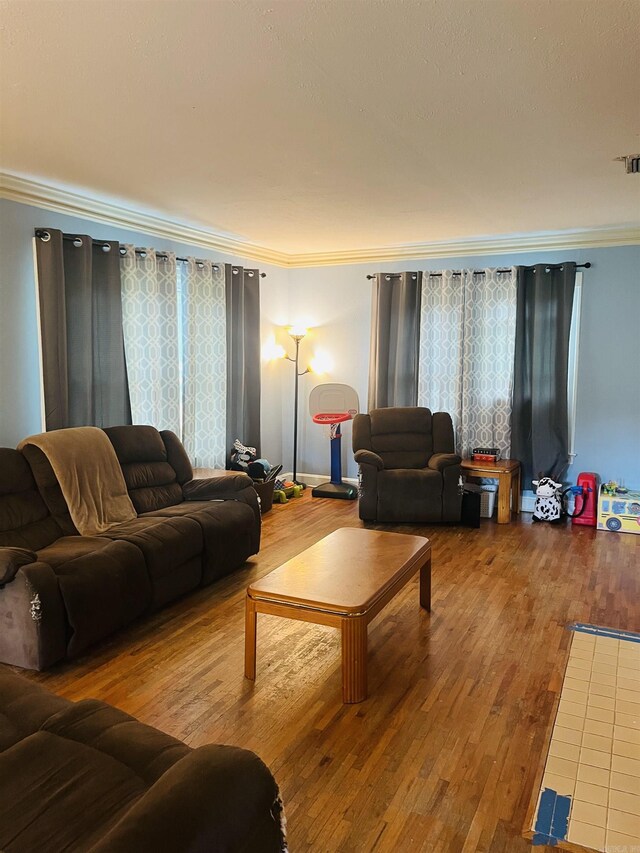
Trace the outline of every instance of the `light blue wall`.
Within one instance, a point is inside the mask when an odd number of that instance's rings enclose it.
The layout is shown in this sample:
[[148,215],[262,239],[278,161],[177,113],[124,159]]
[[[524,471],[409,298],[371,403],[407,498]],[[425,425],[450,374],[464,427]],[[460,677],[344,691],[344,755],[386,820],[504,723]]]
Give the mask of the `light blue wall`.
[[[335,367],[329,376],[301,378],[299,472],[327,473],[329,469],[329,443],[322,428],[311,423],[308,413],[308,391],[319,381],[343,381],[357,388],[362,409],[366,409],[372,283],[365,278],[368,272],[494,266],[573,260],[594,265],[584,273],[578,388],[577,458],[568,475],[573,481],[579,471],[594,470],[604,478],[624,479],[628,485],[640,486],[640,246],[601,249],[419,260],[399,263],[333,266],[288,270],[263,264],[259,267],[269,274],[262,282],[262,336],[266,339],[277,327],[301,319],[314,327],[300,347],[303,362],[321,348],[331,354]],[[32,247],[33,229],[45,226],[174,251],[179,254],[256,265],[252,261],[72,217],[0,199],[0,445],[14,446],[22,437],[41,430],[39,364]],[[283,462],[287,471],[291,468],[293,376],[290,363],[275,362],[263,365],[262,424],[264,454],[274,462]],[[349,450],[351,434],[346,426],[343,455],[345,477],[357,475]],[[285,345],[291,342],[280,334],[278,339]]]
[[[328,379],[353,385],[359,393],[361,408],[366,411],[372,285],[365,275],[378,271],[425,270],[494,267],[573,260],[579,263],[592,262],[592,268],[584,271],[578,381],[576,442],[577,457],[567,476],[573,482],[580,471],[595,471],[605,478],[624,479],[628,485],[640,485],[640,246],[551,252],[430,259],[392,263],[322,267],[293,270],[291,314],[314,318],[319,326],[313,332],[316,343],[331,351],[335,358],[335,372]],[[307,397],[302,395],[302,438],[298,470],[311,473],[329,471],[328,443],[321,427],[313,426],[307,415]],[[347,425],[343,458],[346,476],[357,476],[357,471],[349,452],[350,429]],[[315,383],[313,378],[306,381],[305,392]]]
[[[260,267],[268,275],[261,283],[261,307],[263,334],[267,334],[275,323],[281,323],[288,312],[289,271],[285,269],[146,234],[65,215],[2,199],[0,203],[0,446],[14,446],[25,436],[41,431],[40,374],[33,252],[34,228],[51,226],[69,233],[88,234],[95,238],[113,240],[175,252],[180,256],[188,256]],[[262,399],[263,452],[270,458],[282,460],[282,372],[266,371],[263,376]]]

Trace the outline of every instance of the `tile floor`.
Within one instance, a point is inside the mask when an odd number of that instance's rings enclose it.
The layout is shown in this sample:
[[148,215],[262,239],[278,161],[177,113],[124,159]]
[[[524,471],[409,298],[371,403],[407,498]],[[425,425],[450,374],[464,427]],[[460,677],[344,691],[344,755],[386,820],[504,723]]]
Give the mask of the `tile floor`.
[[[585,625],[572,627],[573,635],[569,658],[541,787],[541,792],[532,827],[537,834],[533,844],[552,843],[565,840],[605,853],[640,853],[640,636]],[[568,821],[558,821],[559,829],[551,822],[556,802],[569,812]]]

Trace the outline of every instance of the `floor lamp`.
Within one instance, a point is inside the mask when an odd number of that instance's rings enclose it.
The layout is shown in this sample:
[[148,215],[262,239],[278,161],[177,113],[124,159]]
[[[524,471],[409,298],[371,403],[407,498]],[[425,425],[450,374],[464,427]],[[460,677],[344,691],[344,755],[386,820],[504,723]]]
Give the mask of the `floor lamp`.
[[299,378],[312,370],[308,367],[303,371],[299,371],[299,351],[300,341],[306,336],[307,329],[293,326],[288,330],[289,334],[295,343],[295,358],[285,354],[285,358],[293,363],[295,367],[294,388],[294,422],[293,445],[293,468],[292,479],[295,484],[300,485],[305,485],[297,482],[297,452],[298,420]]

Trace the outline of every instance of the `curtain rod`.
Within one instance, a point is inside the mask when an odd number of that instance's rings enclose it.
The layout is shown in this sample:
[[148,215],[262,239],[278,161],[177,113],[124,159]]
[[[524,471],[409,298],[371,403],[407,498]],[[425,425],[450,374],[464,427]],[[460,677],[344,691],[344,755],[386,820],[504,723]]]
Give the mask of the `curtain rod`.
[[[80,247],[82,244],[82,238],[78,236],[69,234],[63,234],[63,240],[72,241],[75,246]],[[43,229],[36,229],[35,233],[37,237],[47,243],[52,237],[49,232]],[[108,241],[92,239],[92,244],[102,246],[103,251],[108,252],[111,248]],[[211,261],[194,259],[197,265],[211,264],[214,270],[219,270],[220,265]],[[147,249],[136,247],[134,250],[136,254],[146,258]],[[168,252],[156,251],[156,256],[165,260],[168,258]],[[175,257],[176,262],[187,263],[190,259],[181,257]],[[232,273],[237,274],[239,268],[234,265],[232,265]],[[120,247],[120,255],[126,254],[126,248]],[[267,276],[265,272],[258,273],[262,279]],[[253,276],[253,270],[248,270],[248,275]]]
[[[548,269],[562,268],[563,264],[540,264],[536,265],[531,265],[523,267],[526,269],[533,269],[537,266],[543,265]],[[589,269],[592,265],[590,261],[583,264],[576,264],[576,269]],[[389,273],[384,275],[388,278],[401,277],[402,273]],[[501,268],[497,269],[497,273],[510,273],[512,268]],[[435,272],[433,273],[428,273],[428,277],[442,277],[442,272]],[[486,271],[482,270],[473,270],[474,275],[484,275]],[[366,277],[369,281],[375,278],[377,274],[368,274]],[[457,276],[462,275],[461,271],[454,271],[452,275]]]

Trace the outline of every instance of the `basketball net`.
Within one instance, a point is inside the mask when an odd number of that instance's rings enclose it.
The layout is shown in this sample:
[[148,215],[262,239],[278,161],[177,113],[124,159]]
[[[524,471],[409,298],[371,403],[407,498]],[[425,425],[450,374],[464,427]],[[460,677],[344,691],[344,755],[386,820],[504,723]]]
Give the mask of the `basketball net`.
[[324,424],[323,427],[323,433],[326,438],[334,439],[336,437],[340,424]]

